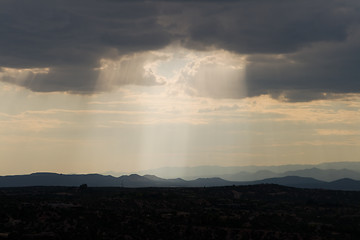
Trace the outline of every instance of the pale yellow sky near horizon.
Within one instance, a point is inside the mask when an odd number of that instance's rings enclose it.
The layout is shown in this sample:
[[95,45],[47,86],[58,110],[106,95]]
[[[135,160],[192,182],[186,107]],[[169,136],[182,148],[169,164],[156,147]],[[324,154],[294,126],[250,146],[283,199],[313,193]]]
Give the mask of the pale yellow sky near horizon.
[[[184,50],[172,51],[165,49],[129,56],[115,61],[103,60],[98,82],[99,87],[103,92],[90,95],[83,95],[63,92],[43,93],[34,92],[18,86],[0,82],[0,166],[0,175],[17,174],[45,171],[63,173],[87,173],[112,171],[125,172],[134,172],[142,170],[170,166],[190,166],[209,165],[232,166],[255,165],[306,164],[340,161],[358,161],[360,154],[360,94],[343,94],[334,99],[320,100],[308,102],[289,102],[276,100],[267,95],[247,98],[245,80],[241,99],[221,98],[222,92],[232,91],[233,84],[243,77],[246,67],[246,56],[240,56],[221,50],[205,52],[192,52]],[[158,86],[122,85],[115,89],[110,90],[121,73],[129,69],[127,78],[137,79],[141,77],[159,82]],[[8,75],[15,76],[20,80],[29,74],[44,73],[47,69],[6,69],[0,71],[0,79]]]

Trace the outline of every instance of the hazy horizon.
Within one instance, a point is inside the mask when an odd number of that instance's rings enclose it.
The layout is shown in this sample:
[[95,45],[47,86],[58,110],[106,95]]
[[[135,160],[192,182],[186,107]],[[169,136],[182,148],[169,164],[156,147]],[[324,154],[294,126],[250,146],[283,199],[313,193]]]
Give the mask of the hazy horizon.
[[360,70],[358,66],[360,50],[360,2],[353,0],[284,1],[280,0],[264,1],[215,1],[211,0],[197,1],[104,1],[86,0],[74,1],[15,0],[0,2],[0,166],[0,176],[38,172],[78,173],[135,172],[166,167],[223,166],[272,166],[290,164],[317,164],[325,162],[360,162]]
[[256,174],[263,171],[267,171],[280,174],[293,171],[317,169],[322,170],[348,170],[360,173],[360,162],[321,162],[323,163],[311,164],[295,164],[273,165],[254,165],[232,166],[210,165],[186,166],[165,166],[158,168],[152,168],[141,170],[127,172],[125,171],[116,171],[94,172],[66,172],[44,171],[27,172],[15,174],[10,174],[0,175],[1,176],[9,176],[24,175],[40,173],[51,173],[69,175],[84,175],[91,174],[110,175],[116,177],[135,174],[142,175],[154,175],[161,178],[171,179],[176,178],[183,178],[187,180],[192,180],[201,177],[216,177],[242,173]]

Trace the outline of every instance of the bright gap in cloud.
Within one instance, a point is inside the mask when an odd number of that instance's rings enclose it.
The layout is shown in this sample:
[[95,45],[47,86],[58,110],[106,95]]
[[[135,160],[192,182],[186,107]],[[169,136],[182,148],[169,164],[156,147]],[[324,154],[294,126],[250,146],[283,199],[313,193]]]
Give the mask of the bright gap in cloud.
[[[127,89],[133,89],[132,93],[142,91],[142,95],[136,96],[139,105],[144,110],[139,121],[142,133],[140,142],[139,167],[143,169],[152,168],[152,161],[167,158],[169,162],[162,165],[186,165],[189,158],[188,147],[191,141],[191,126],[206,123],[198,118],[199,112],[199,99],[237,98],[246,96],[245,73],[245,56],[241,56],[222,50],[203,52],[190,51],[179,47],[172,46],[165,49],[124,56],[117,59],[102,59],[97,87],[101,90],[110,89],[130,85]],[[154,127],[154,125],[162,125],[162,128]],[[217,109],[215,105],[209,109]]]

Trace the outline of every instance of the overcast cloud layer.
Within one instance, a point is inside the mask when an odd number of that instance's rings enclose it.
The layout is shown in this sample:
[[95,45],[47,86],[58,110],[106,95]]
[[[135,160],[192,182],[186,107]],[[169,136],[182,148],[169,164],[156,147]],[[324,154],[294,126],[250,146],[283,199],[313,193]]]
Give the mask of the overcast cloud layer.
[[[96,91],[101,59],[119,59],[123,56],[163,48],[176,42],[187,48],[204,51],[218,49],[222,49],[239,54],[247,54],[247,59],[245,80],[249,97],[269,93],[272,97],[292,101],[304,101],[332,97],[337,94],[348,93],[358,93],[360,89],[360,16],[360,2],[356,0],[288,0],[195,1],[96,1],[0,0],[0,72],[5,73],[8,68],[15,69],[47,68],[45,72],[31,72],[20,80],[14,75],[3,74],[1,80],[23,86],[34,91],[46,92],[57,91],[66,91],[78,93],[91,93]],[[135,73],[133,81],[125,76],[113,81],[113,88],[126,84],[151,85],[161,84],[148,72],[145,80]],[[228,97],[244,97],[243,92],[240,88],[238,95],[232,90]]]

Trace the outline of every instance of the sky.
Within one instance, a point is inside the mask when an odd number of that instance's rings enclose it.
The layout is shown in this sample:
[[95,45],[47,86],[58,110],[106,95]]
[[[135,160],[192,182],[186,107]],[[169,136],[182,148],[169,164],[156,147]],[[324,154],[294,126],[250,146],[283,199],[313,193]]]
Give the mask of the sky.
[[155,1],[36,0],[0,0],[0,175],[20,174],[44,171],[63,173],[133,172],[160,167],[213,165],[226,166],[303,164],[313,164],[325,162],[359,161],[360,146],[360,2],[356,0],[240,0]]

